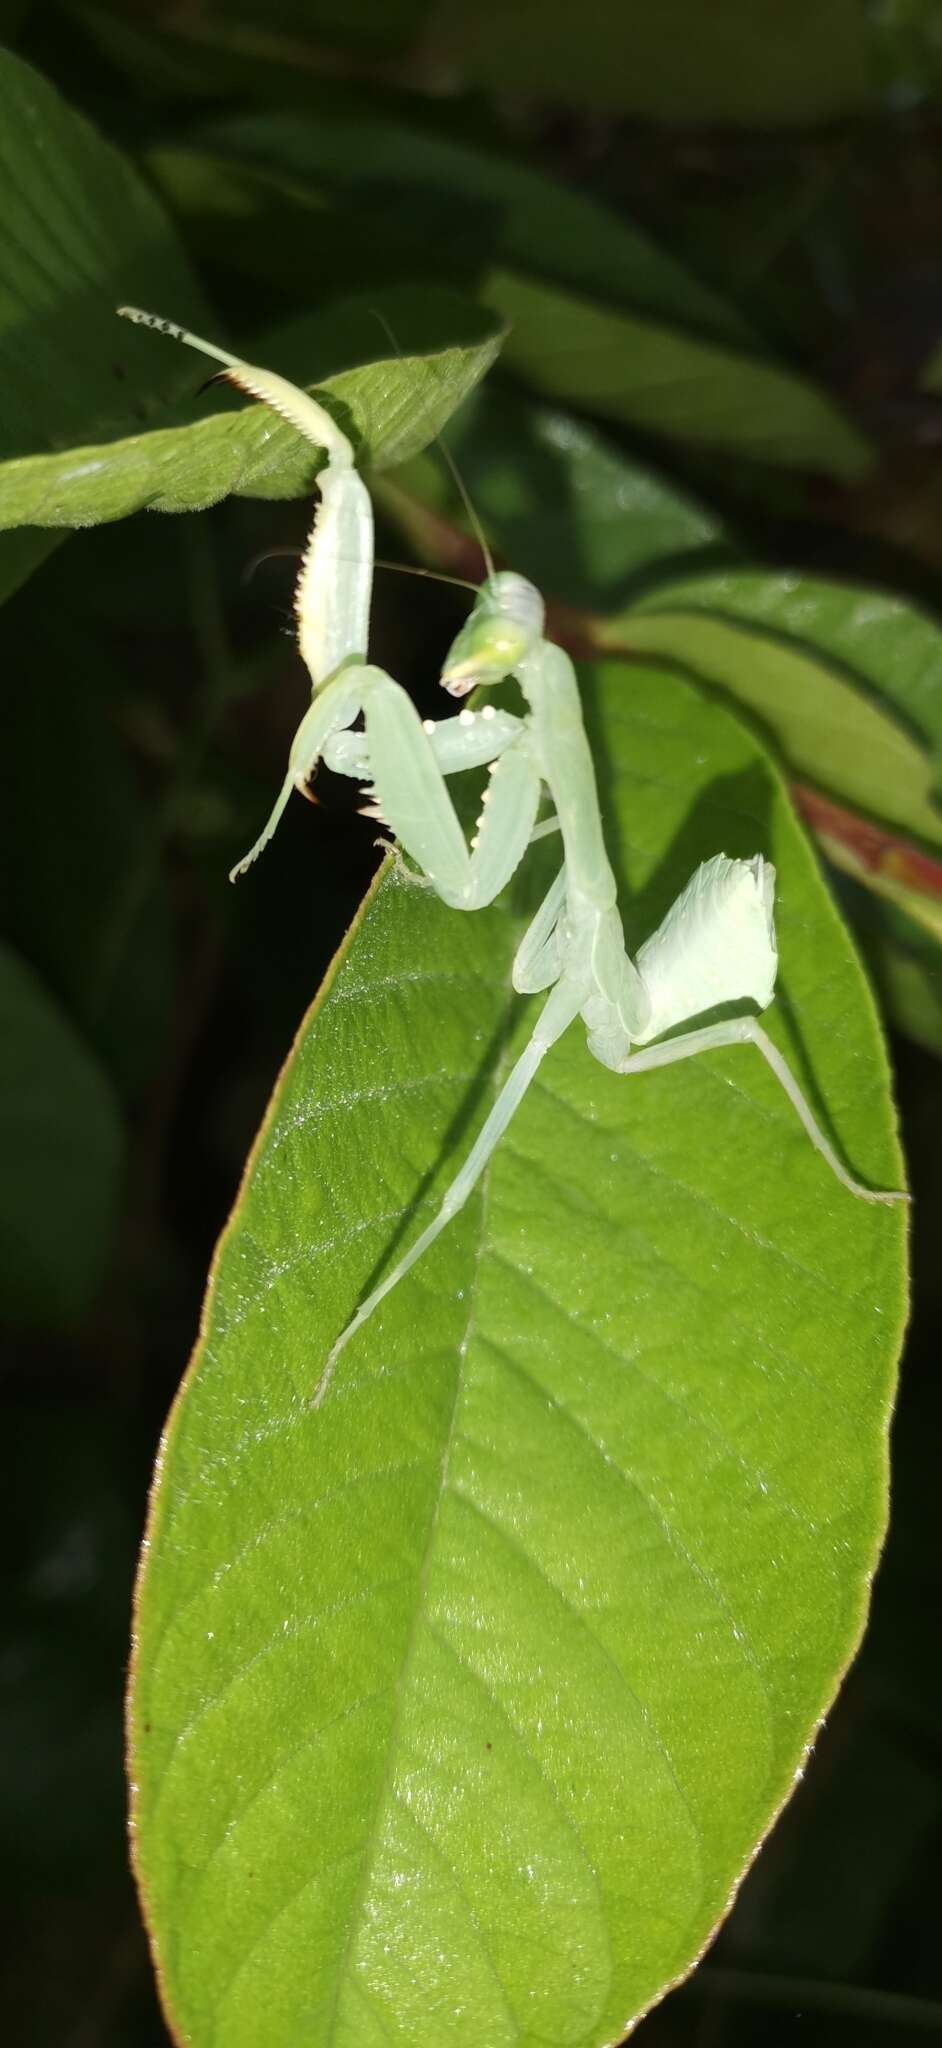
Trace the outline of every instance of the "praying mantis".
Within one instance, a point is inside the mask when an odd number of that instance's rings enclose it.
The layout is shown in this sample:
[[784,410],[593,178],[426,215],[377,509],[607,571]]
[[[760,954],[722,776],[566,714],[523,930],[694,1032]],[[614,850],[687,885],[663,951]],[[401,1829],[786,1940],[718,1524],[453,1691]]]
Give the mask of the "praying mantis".
[[[443,688],[457,699],[515,677],[527,708],[522,716],[485,705],[440,721],[422,721],[404,689],[367,658],[374,541],[371,502],[348,439],[314,398],[273,373],[250,365],[160,317],[122,306],[122,316],[169,335],[219,362],[224,377],[286,418],[329,458],[318,479],[319,503],[296,590],[297,641],[312,681],[312,700],[292,742],[285,779],[265,827],[230,879],[243,874],[270,841],[294,787],[303,790],[319,762],[369,785],[369,813],[389,826],[419,872],[412,876],[457,911],[488,906],[509,883],[533,839],[558,831],[563,854],[559,871],[518,947],[510,972],[518,994],[549,993],[536,1024],[432,1220],[364,1300],[330,1349],[311,1401],[320,1406],[342,1351],[466,1202],[552,1045],[581,1016],[592,1055],[616,1075],[633,1077],[720,1047],[749,1043],[759,1051],[785,1092],[814,1147],[851,1195],[874,1204],[906,1201],[906,1193],[869,1189],[852,1178],[817,1122],[795,1076],[752,1012],[708,1022],[710,1013],[734,1004],[766,1009],[773,999],[777,967],[774,915],[775,870],[760,853],[744,861],[719,853],[700,865],[634,961],[627,952],[573,663],[564,649],[545,637],[544,602],[532,582],[492,564],[440,673]],[[483,766],[489,774],[476,830],[468,844],[446,784],[449,775]],[[553,805],[553,816],[537,822],[544,790]]]

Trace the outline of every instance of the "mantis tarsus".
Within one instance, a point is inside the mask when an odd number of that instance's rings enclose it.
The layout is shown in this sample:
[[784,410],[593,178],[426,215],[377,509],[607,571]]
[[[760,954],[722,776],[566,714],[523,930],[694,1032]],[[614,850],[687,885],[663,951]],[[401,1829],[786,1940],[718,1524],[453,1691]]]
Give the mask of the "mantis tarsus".
[[[306,785],[318,762],[370,783],[373,814],[388,824],[429,885],[454,909],[475,910],[493,901],[513,875],[532,838],[559,830],[563,863],[513,959],[512,982],[520,994],[550,991],[539,1019],[436,1215],[366,1299],[330,1350],[312,1401],[321,1403],[341,1351],[465,1203],[549,1049],[579,1015],[593,1056],[618,1075],[637,1075],[712,1049],[746,1042],[761,1052],[828,1167],[854,1196],[878,1204],[906,1200],[905,1194],[865,1188],[849,1174],[821,1129],[788,1066],[753,1014],[695,1024],[718,1007],[749,1002],[762,1011],[772,1002],[777,965],[773,910],[775,870],[761,855],[738,861],[719,853],[700,866],[633,962],[626,950],[613,873],[605,849],[596,782],[573,665],[564,650],[544,637],[544,606],[536,587],[514,572],[489,572],[442,668],[441,685],[456,698],[516,677],[527,708],[523,717],[485,707],[424,725],[402,687],[366,660],[373,556],[371,505],[349,442],[315,400],[271,373],[248,365],[164,320],[123,307],[126,316],[171,335],[221,362],[230,380],[278,411],[329,456],[319,480],[320,504],[301,569],[296,598],[299,647],[312,677],[312,702],[294,737],[285,781],[264,832],[232,876],[243,873],[271,837],[293,787]],[[490,772],[476,831],[468,846],[447,788],[446,776],[483,765]],[[544,787],[555,807],[552,819],[536,823]],[[365,731],[350,730],[362,712]]]

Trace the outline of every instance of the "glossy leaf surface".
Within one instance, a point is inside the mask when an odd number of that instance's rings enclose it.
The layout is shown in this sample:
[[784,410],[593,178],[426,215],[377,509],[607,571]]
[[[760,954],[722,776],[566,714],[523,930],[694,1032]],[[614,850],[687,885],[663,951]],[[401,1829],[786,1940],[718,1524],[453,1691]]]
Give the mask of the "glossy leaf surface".
[[597,627],[600,643],[669,657],[718,686],[756,715],[779,748],[792,773],[936,846],[942,844],[942,811],[936,797],[941,733],[942,629],[910,603],[879,591],[796,576],[735,569],[657,587],[618,620],[606,619]]

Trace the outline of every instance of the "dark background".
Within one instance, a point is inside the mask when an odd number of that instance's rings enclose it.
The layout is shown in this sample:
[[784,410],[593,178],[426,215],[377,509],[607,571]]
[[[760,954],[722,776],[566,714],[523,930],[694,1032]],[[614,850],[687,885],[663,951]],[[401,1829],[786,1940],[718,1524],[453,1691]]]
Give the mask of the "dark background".
[[[99,1288],[78,1313],[38,1310],[10,1345],[0,1469],[0,1567],[7,1581],[0,1665],[0,1815],[5,1975],[0,2004],[6,2040],[66,2048],[148,2048],[165,2040],[126,1860],[121,1717],[131,1585],[156,1440],[195,1333],[207,1265],[280,1061],[372,871],[374,828],[356,815],[350,786],[323,787],[317,810],[294,802],[267,858],[235,893],[224,877],[243,819],[261,816],[305,695],[290,636],[291,559],[277,556],[244,578],[257,552],[301,545],[306,508],[234,500],[199,518],[135,520],[70,538],[17,593],[0,622],[9,701],[4,838],[15,881],[8,936],[65,997],[118,1085],[130,1135],[120,1214]],[[765,81],[756,80],[756,119],[652,86],[652,105],[599,106],[528,87],[525,65],[503,89],[450,73],[457,118],[627,212],[741,304],[768,339],[840,397],[880,446],[878,475],[855,492],[816,480],[740,474],[676,447],[656,459],[734,516],[758,559],[793,558],[942,602],[938,402],[917,388],[917,367],[942,335],[942,67],[937,8],[882,7],[864,104],[822,110],[812,71],[787,120],[762,121]],[[942,1281],[942,1070],[931,1032],[893,1031],[891,1048],[913,1187],[915,1294],[894,1436],[893,1519],[867,1638],[807,1772],[700,1973],[639,2030],[651,2048],[816,2042],[887,2048],[942,2030],[942,1956],[938,1912],[942,1809],[938,1706],[940,1563],[936,1507],[942,1411],[938,1363]],[[22,5],[0,13],[11,41],[121,145],[184,133],[201,94],[172,68],[114,56],[88,8]],[[345,40],[339,10],[276,7],[272,21],[335,71],[408,92],[441,80],[423,47],[367,6],[355,10],[358,40]],[[450,592],[379,577],[374,638],[377,657],[422,696],[461,610]],[[245,283],[222,248],[193,253],[222,318],[238,333]],[[170,36],[188,13],[144,6],[103,13]],[[218,112],[249,103],[238,76],[204,95]],[[283,310],[277,294],[252,306],[252,326]],[[386,531],[379,552],[400,556],[402,540]],[[593,10],[570,33],[591,38]]]

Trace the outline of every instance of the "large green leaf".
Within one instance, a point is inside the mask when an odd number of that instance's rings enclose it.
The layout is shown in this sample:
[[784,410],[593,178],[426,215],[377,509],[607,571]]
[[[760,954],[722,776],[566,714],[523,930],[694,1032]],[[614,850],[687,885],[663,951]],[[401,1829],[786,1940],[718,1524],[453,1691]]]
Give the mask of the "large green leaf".
[[936,622],[907,602],[879,591],[792,574],[736,569],[658,586],[622,617],[599,622],[599,643],[668,656],[721,687],[759,716],[795,775],[935,846],[942,845],[942,813],[935,796],[942,742],[942,632]]
[[704,446],[726,449],[754,461],[822,471],[849,480],[863,475],[871,458],[865,439],[832,401],[804,379],[767,358],[696,339],[620,309],[613,309],[504,271],[494,271],[486,281],[482,295],[512,326],[505,359],[539,394],[632,427]]
[[[322,315],[302,318],[252,344],[250,359],[274,368],[333,404],[341,422],[353,432],[363,461],[381,467],[401,463],[426,445],[494,360],[503,334],[500,323],[477,306],[431,289],[393,291],[361,304],[350,302]],[[283,499],[309,493],[323,456],[266,408],[202,399],[173,425],[108,442],[20,460],[0,467],[0,525],[76,526],[122,517],[145,506],[169,512],[204,508],[231,493]],[[183,359],[191,387],[204,382],[197,357],[156,335],[114,320],[111,351],[120,364],[136,362],[141,351]],[[376,316],[379,310],[389,321],[402,353],[391,354]]]
[[[197,1350],[162,1450],[139,1591],[131,1721],[136,1860],[169,2015],[181,2039],[236,2048],[593,2044],[612,2041],[696,1957],[795,1778],[861,1630],[886,1511],[886,1429],[903,1309],[903,1215],[856,1202],[828,1174],[760,1060],[740,1049],[631,1082],[595,1065],[577,1028],[553,1051],[468,1207],[346,1352],[324,1408],[307,1406],[327,1349],[375,1271],[443,1191],[534,1016],[509,991],[510,953],[553,861],[535,848],[514,900],[464,920],[387,871],[341,953],[283,1073],[218,1256]],[[604,662],[585,674],[585,701],[631,944],[651,930],[696,862],[707,853],[769,851],[779,867],[782,985],[769,1025],[858,1173],[895,1186],[901,1172],[875,1015],[850,944],[769,764],[729,715],[668,674]]]

